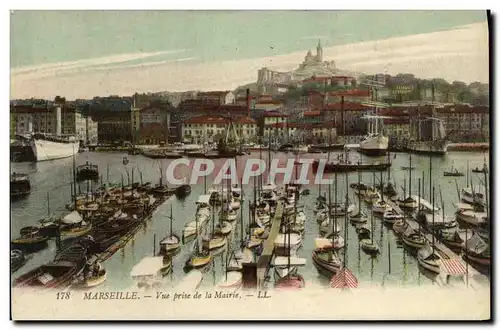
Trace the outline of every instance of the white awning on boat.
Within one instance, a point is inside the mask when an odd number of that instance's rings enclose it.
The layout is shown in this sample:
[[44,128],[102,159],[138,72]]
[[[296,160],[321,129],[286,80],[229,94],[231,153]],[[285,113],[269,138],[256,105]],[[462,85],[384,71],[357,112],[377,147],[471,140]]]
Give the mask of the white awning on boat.
[[456,206],[459,210],[472,210],[475,208],[471,205],[466,203],[457,203]]
[[[278,256],[280,257],[275,257],[273,264],[276,267],[282,267],[287,266],[289,265],[288,261],[288,257],[282,256]],[[290,266],[305,266],[306,264],[306,260],[305,258],[295,257],[291,256],[293,257],[290,257]]]
[[432,207],[434,206],[429,202],[422,198],[416,195],[412,196],[412,197],[416,202],[420,204],[420,207],[425,209],[429,211],[433,211],[436,212],[440,210],[440,208],[436,206]]
[[211,195],[207,194],[205,195],[200,195],[197,202],[195,203],[200,204],[209,204]]
[[142,259],[139,263],[132,268],[131,275],[132,278],[140,277],[155,276],[163,267],[163,257],[147,257]]
[[323,238],[316,238],[315,240],[315,244],[316,248],[327,248],[332,246],[332,241],[331,239]]
[[283,245],[287,245],[285,246],[292,245],[290,246],[298,245],[301,241],[302,240],[299,234],[291,233],[289,234],[278,234],[274,242],[274,244]]
[[77,211],[74,211],[63,217],[62,222],[66,224],[75,224],[80,223],[83,219]]

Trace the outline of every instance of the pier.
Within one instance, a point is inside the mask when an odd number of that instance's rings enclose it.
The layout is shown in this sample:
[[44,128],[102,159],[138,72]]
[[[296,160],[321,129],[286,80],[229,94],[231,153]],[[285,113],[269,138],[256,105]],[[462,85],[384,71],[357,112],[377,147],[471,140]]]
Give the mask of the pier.
[[126,246],[130,240],[134,238],[137,233],[144,227],[147,221],[151,220],[152,217],[157,208],[164,203],[170,200],[171,196],[167,196],[166,198],[160,197],[158,198],[151,208],[151,209],[143,218],[140,225],[136,227],[131,231],[122,237],[115,243],[110,246],[104,251],[100,253],[93,256],[89,261],[93,265],[97,263],[102,263],[110,258],[117,252]]
[[[482,274],[474,268],[469,264],[465,261],[453,251],[445,245],[439,241],[437,237],[434,236],[434,247],[436,250],[435,252],[440,255],[444,259],[452,259],[459,260],[464,267],[468,267],[468,275],[473,276]],[[396,203],[391,200],[386,196],[384,196],[384,200],[394,209],[398,214],[405,215],[405,213]],[[405,220],[412,229],[418,231],[419,225],[415,218],[412,216],[409,217],[405,216]],[[424,227],[420,225],[420,232],[422,233],[429,243],[432,242],[434,234],[430,232]]]
[[278,234],[280,229],[283,216],[283,212],[284,208],[283,204],[280,200],[277,205],[275,214],[270,232],[268,237],[264,243],[262,253],[259,258],[257,262],[257,285],[258,289],[263,288],[271,262],[274,252],[274,242]]

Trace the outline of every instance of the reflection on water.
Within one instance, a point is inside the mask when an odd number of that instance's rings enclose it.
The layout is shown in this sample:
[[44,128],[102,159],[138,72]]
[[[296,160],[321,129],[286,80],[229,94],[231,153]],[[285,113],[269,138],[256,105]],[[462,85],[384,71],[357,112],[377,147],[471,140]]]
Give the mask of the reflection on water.
[[[405,251],[393,232],[380,219],[374,216],[374,239],[379,245],[381,254],[374,258],[361,251],[355,228],[349,224],[346,237],[346,261],[348,267],[358,279],[361,284],[365,282],[407,285],[429,283],[434,278],[419,270],[417,261]],[[170,204],[173,204],[174,232],[180,235],[186,222],[194,221],[195,202],[204,191],[203,181],[192,187],[192,193],[182,201],[173,197],[158,208],[154,213],[151,221],[119,252],[103,264],[107,270],[107,281],[102,287],[106,289],[125,289],[135,285],[129,275],[132,267],[144,257],[149,256],[159,249],[158,243],[169,231]],[[50,213],[64,213],[65,206],[70,200],[70,185],[73,160],[69,158],[50,162],[34,163],[12,163],[12,171],[29,173],[34,191],[25,199],[12,203],[11,228],[11,235],[16,237],[23,226],[32,225],[47,215],[47,192],[50,198]],[[88,161],[99,166],[99,170],[104,182],[118,182],[134,169],[134,181],[140,181],[137,173],[141,173],[143,182],[158,182],[160,174],[158,160],[149,159],[139,155],[135,156],[118,153],[83,153],[76,156],[76,165]],[[470,163],[470,168],[481,167],[483,163],[483,153],[469,153],[451,152],[444,157],[433,158],[432,181],[442,189],[446,212],[451,215],[457,202],[456,179],[459,187],[466,186],[466,177],[453,178],[443,177],[443,171],[453,165],[460,171],[466,171],[466,158]],[[318,186],[309,184],[310,195],[300,197],[300,204],[304,204],[307,219],[304,243],[298,255],[307,259],[307,265],[299,270],[307,281],[322,285],[328,285],[329,279],[319,276],[312,264],[311,255],[318,232],[318,227],[313,212],[314,204],[319,192]],[[166,285],[175,285],[185,274],[183,270],[185,263],[193,249],[194,241],[183,246],[173,260],[172,273],[165,278]],[[208,287],[218,283],[224,274],[224,267],[230,245],[213,258],[213,263],[203,278],[202,287]],[[418,177],[426,176],[425,181],[429,181],[429,156],[412,155],[412,165],[416,167],[412,174],[412,193],[417,194]],[[52,259],[55,252],[55,242],[49,242],[49,247],[35,255],[28,263],[14,274],[13,279],[26,271]],[[391,181],[397,182],[397,187],[400,191],[404,179],[408,178],[409,172],[400,169],[408,163],[408,154],[398,154],[393,160]],[[338,175],[338,199],[344,199],[347,192],[351,200],[356,200],[353,191],[346,191],[346,175]],[[253,186],[245,186],[245,202],[243,208],[243,220],[248,225],[248,203],[253,200]],[[239,214],[230,237],[236,240],[240,239],[240,216]],[[259,157],[258,153],[238,158],[238,170],[243,170],[245,159]],[[180,166],[176,177],[188,177],[190,168]],[[371,173],[365,173],[360,176],[362,181],[370,184],[373,179]],[[272,156],[284,161],[293,154],[277,153]],[[350,183],[358,181],[358,173],[350,173],[347,178]],[[472,179],[475,184],[484,179],[473,174]],[[87,188],[87,184],[80,184],[78,189],[84,192]],[[122,160],[125,155],[130,161],[128,165],[123,165]],[[164,170],[171,160],[161,160]],[[215,175],[207,179],[209,188]],[[305,155],[304,158],[314,158],[318,155]],[[155,233],[157,247],[153,246]],[[284,176],[277,175],[277,181]],[[370,216],[369,210],[364,211]],[[322,192],[328,191],[323,187]],[[388,179],[385,173],[384,180]],[[264,161],[267,156],[263,154]]]

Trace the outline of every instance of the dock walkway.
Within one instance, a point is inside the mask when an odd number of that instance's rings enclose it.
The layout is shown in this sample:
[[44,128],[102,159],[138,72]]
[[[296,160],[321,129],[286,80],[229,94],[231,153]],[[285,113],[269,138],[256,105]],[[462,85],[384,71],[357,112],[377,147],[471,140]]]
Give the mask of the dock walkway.
[[[454,259],[458,260],[463,264],[464,268],[468,267],[469,276],[473,276],[482,274],[470,265],[466,265],[467,263],[448,247],[442,243],[434,236],[434,247],[439,255],[445,259]],[[389,199],[387,196],[384,196],[384,200],[399,214],[406,215],[397,204]],[[414,230],[418,231],[419,225],[415,218],[412,216],[410,217],[405,217],[408,224]],[[433,238],[433,234],[424,227],[420,225],[420,230],[431,245]]]
[[274,252],[274,242],[278,234],[280,229],[283,216],[284,205],[281,201],[277,205],[275,214],[273,218],[273,223],[268,237],[264,243],[263,250],[257,262],[257,285],[258,289],[263,288],[268,271]]

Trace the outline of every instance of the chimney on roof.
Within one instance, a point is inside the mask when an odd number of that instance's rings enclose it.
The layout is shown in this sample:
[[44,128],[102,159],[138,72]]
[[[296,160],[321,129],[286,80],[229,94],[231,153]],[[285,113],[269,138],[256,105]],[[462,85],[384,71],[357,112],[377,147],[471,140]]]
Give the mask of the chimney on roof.
[[248,87],[246,90],[246,100],[247,112],[247,116],[250,117],[250,90]]

